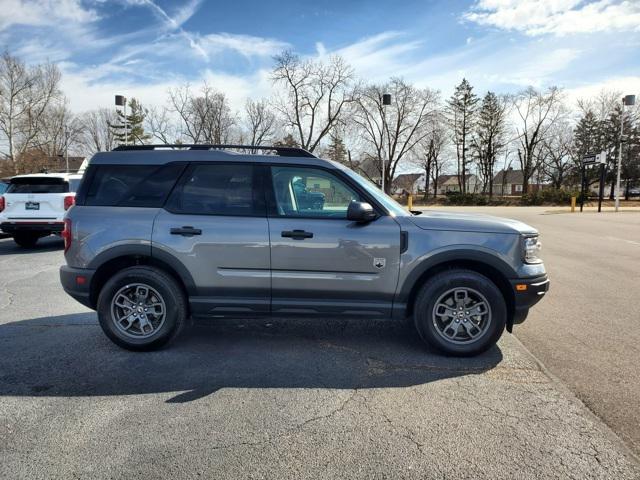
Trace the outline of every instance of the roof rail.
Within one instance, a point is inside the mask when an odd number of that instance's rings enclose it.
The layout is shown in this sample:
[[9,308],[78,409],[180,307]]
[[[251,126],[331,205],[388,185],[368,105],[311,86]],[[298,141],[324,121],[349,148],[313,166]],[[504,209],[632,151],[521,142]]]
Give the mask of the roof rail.
[[244,145],[222,144],[151,144],[149,145],[121,145],[112,150],[115,151],[144,151],[160,149],[177,149],[200,150],[235,149],[275,151],[279,156],[294,157],[301,157],[318,158],[310,152],[302,148],[295,147],[273,146],[258,146]]

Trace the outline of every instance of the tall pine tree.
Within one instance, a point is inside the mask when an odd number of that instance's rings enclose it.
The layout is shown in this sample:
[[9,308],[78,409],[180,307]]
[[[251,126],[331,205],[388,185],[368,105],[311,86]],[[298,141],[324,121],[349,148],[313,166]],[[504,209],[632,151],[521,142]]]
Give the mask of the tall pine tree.
[[453,95],[448,101],[448,118],[453,134],[453,140],[456,147],[458,178],[459,187],[462,193],[466,193],[467,189],[467,179],[470,160],[467,154],[468,147],[476,118],[478,98],[473,92],[473,87],[464,77],[462,81],[456,88]]
[[348,153],[343,141],[341,137],[336,133],[332,133],[330,136],[330,143],[327,150],[327,154],[328,158],[334,161],[344,165],[348,165]]
[[483,99],[481,107],[478,116],[476,133],[472,143],[473,152],[479,168],[483,184],[483,192],[487,192],[487,187],[490,198],[493,194],[493,174],[497,156],[500,151],[505,145],[504,132],[505,134],[506,112],[506,108],[505,103],[498,98],[493,92],[488,92]]

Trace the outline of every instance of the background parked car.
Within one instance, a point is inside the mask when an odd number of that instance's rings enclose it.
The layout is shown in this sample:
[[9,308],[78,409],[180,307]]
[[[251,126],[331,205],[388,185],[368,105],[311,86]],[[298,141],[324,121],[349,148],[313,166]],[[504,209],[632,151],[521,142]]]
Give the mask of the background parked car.
[[61,173],[51,174],[33,174],[16,176],[12,178],[5,192],[0,197],[0,230],[5,234],[11,236],[18,245],[26,248],[34,246],[40,238],[55,234],[61,234],[63,227],[63,219],[65,212],[75,203],[75,195],[82,176],[77,174]]

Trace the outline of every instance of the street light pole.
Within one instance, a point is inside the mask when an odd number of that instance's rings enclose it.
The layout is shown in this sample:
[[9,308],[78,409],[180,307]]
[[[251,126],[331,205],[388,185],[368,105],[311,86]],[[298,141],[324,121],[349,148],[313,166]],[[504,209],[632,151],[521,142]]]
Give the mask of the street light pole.
[[115,95],[115,105],[118,106],[122,106],[124,110],[124,121],[125,141],[125,145],[129,144],[128,143],[128,133],[126,108],[127,100],[125,96],[121,95]]
[[635,104],[635,95],[628,95],[622,98],[622,105],[621,114],[619,148],[617,162],[616,189],[615,208],[615,212],[619,211],[621,180],[622,157],[623,141],[624,115],[625,110],[624,106],[631,106]]
[[[384,131],[387,130],[387,135],[389,135],[388,130],[386,123],[386,106],[391,104],[391,94],[382,94],[383,121],[382,142],[384,142]],[[382,192],[385,193],[385,181],[386,171],[385,167],[386,159],[383,155],[382,162],[382,178],[381,182]]]

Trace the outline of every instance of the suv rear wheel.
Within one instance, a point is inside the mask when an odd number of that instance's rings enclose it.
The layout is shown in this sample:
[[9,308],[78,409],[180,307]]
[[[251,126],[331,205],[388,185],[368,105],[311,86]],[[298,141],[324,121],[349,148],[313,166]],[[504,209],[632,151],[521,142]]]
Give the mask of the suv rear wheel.
[[483,352],[496,343],[504,331],[507,315],[506,305],[502,293],[490,279],[474,271],[455,269],[440,273],[429,279],[421,289],[414,304],[414,319],[416,327],[421,337],[426,343],[444,353],[457,356],[470,356]]
[[177,336],[185,322],[187,314],[185,297],[181,288],[171,276],[156,268],[144,266],[128,267],[109,279],[99,293],[97,309],[100,325],[107,336],[117,345],[130,350],[152,350],[164,346]]
[[41,237],[45,235],[41,234],[35,233],[20,233],[13,236],[14,242],[21,247],[26,248],[33,248]]

